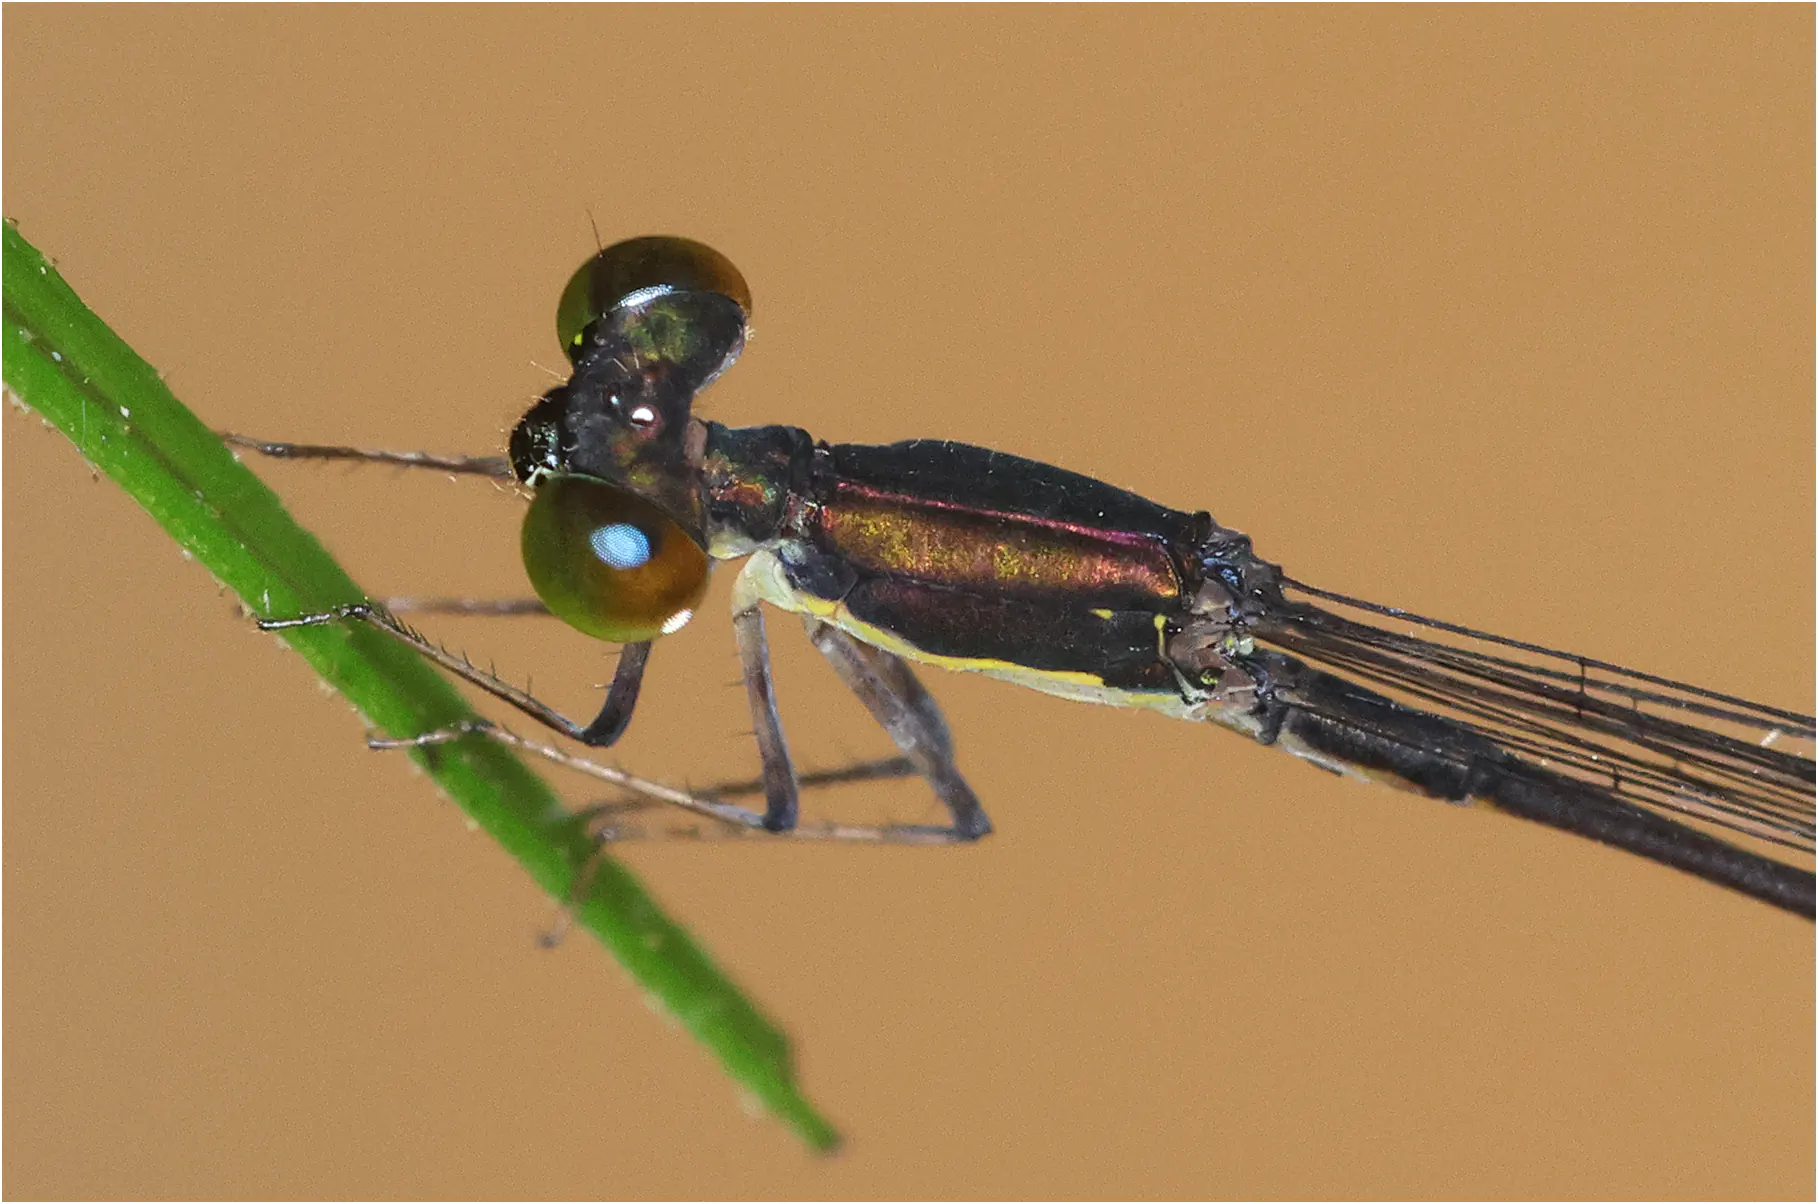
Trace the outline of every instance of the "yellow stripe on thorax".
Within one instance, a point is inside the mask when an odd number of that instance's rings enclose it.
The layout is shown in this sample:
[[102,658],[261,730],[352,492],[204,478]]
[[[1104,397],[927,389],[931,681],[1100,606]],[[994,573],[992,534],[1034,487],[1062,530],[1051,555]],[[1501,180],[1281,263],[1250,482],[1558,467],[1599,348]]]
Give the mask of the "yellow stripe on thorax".
[[796,589],[781,562],[767,549],[752,554],[735,582],[732,605],[736,614],[760,602],[827,623],[865,643],[914,662],[953,671],[977,673],[1069,699],[1111,705],[1155,710],[1175,717],[1186,717],[1186,703],[1174,694],[1123,690],[1107,686],[1100,676],[1083,672],[1040,670],[994,658],[951,657],[928,652],[894,632],[860,620],[840,602],[826,600]]

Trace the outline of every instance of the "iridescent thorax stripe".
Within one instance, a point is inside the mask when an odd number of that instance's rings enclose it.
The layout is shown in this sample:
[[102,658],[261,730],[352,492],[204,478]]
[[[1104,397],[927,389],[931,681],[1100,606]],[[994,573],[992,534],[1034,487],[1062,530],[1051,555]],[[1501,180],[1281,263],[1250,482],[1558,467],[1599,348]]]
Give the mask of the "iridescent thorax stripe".
[[863,572],[904,577],[985,593],[1028,597],[1066,595],[1080,607],[1163,608],[1181,596],[1181,575],[1165,543],[1153,534],[1102,528],[1021,513],[971,507],[840,481],[816,510],[817,543]]

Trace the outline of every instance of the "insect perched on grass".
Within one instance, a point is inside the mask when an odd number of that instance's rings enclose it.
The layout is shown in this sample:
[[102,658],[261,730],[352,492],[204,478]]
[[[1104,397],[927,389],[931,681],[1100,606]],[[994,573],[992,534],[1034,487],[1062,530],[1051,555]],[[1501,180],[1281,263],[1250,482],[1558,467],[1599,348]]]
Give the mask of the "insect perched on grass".
[[[649,236],[609,246],[583,264],[561,296],[557,328],[574,370],[570,380],[541,397],[511,432],[508,457],[448,457],[232,438],[271,456],[374,461],[512,479],[533,492],[521,534],[525,567],[542,606],[580,632],[624,647],[602,710],[585,725],[448,653],[370,601],[260,623],[267,629],[350,621],[370,623],[546,726],[588,746],[609,746],[627,729],[653,644],[691,619],[715,560],[745,559],[734,589],[734,628],[762,766],[763,811],[676,791],[670,801],[750,831],[859,840],[935,843],[978,840],[992,825],[958,769],[946,723],[908,662],[986,674],[1057,695],[1215,723],[1344,776],[1382,782],[1456,803],[1478,803],[1612,845],[1811,917],[1814,873],[1764,850],[1802,858],[1813,852],[1813,718],[1608,663],[1415,615],[1305,584],[1253,553],[1250,539],[1201,512],[1177,511],[1086,476],[985,448],[932,439],[877,446],[820,443],[795,426],[728,427],[693,416],[693,402],[741,353],[752,303],[745,282],[723,255],[688,239]],[[762,605],[803,615],[809,636],[947,808],[947,825],[798,828],[799,786],[773,698]],[[572,764],[587,763],[490,726],[426,733],[410,744],[482,733]],[[1729,830],[1757,847],[1721,840],[1710,828]]]

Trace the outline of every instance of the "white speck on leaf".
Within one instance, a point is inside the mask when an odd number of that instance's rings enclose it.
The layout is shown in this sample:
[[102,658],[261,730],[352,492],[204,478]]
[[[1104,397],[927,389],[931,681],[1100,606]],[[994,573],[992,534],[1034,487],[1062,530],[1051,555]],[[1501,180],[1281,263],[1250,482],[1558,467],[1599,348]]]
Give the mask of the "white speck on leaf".
[[646,1007],[669,1027],[674,1028],[681,1028],[681,1022],[672,1011],[668,1009],[658,995],[645,991],[642,995],[642,1000]]

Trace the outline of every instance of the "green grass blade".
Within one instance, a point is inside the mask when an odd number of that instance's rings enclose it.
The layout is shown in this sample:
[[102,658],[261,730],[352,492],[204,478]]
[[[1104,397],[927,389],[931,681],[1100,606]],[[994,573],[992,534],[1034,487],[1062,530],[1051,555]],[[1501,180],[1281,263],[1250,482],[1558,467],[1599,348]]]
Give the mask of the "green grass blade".
[[[158,375],[81,302],[49,262],[8,223],[4,227],[4,381],[10,393],[58,427],[90,463],[121,485],[188,551],[257,613],[270,616],[315,612],[367,596],[283,507],[278,498],[166,389]],[[838,1135],[801,1095],[794,1082],[787,1040],[725,977],[686,932],[669,920],[623,867],[606,860],[577,911],[577,922],[600,940],[644,988],[718,1056],[732,1077],[817,1150],[832,1150]],[[414,754],[443,791],[509,852],[554,899],[567,900],[578,869],[594,851],[586,833],[550,789],[510,751],[480,737]],[[359,624],[286,630],[288,643],[378,729],[400,738],[451,724],[475,714],[448,681],[408,649]]]

